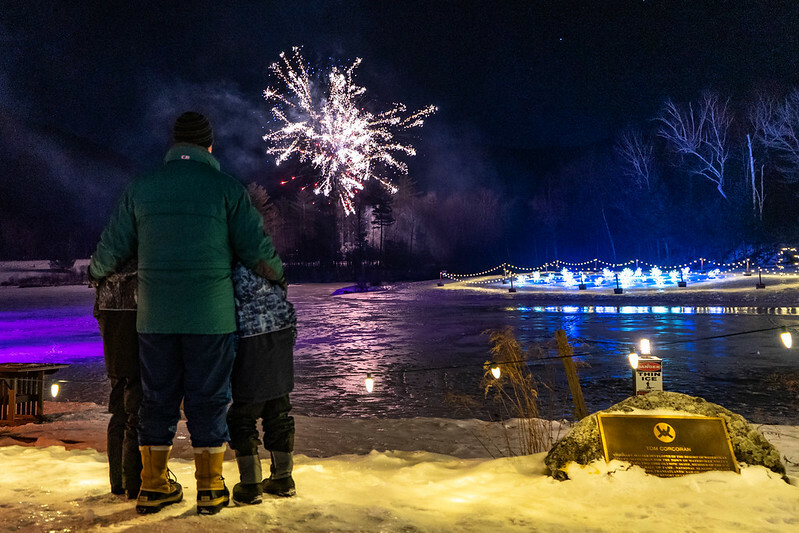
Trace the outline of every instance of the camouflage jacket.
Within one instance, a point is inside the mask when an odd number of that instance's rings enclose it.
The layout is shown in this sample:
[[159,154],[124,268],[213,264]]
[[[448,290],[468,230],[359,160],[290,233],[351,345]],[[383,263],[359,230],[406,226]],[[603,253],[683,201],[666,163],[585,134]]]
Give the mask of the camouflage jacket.
[[96,303],[96,309],[101,310],[137,310],[138,283],[137,268],[137,263],[136,259],[131,259],[122,265],[119,269],[108,276],[100,282],[97,288]]
[[237,328],[239,337],[246,337],[269,333],[289,328],[296,328],[296,316],[293,305],[287,299],[286,291],[282,288],[257,275],[239,263],[233,268],[233,278]]

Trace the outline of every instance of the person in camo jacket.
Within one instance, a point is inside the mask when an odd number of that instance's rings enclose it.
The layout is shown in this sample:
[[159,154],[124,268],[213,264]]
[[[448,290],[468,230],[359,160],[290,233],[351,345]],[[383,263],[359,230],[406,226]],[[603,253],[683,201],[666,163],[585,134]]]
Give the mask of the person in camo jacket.
[[131,259],[115,272],[96,284],[96,297],[93,315],[97,320],[103,343],[104,362],[111,387],[108,410],[111,414],[107,429],[107,450],[111,493],[119,495],[126,493],[129,499],[137,499],[140,490],[142,465],[138,444],[139,409],[142,398],[141,374],[138,353],[139,346],[136,327],[137,311],[137,263],[135,259]]
[[[241,481],[233,487],[232,498],[234,503],[248,505],[262,503],[262,493],[285,497],[293,496],[296,492],[293,477],[294,418],[289,415],[291,407],[289,394],[293,389],[293,350],[296,338],[296,315],[292,304],[288,301],[286,287],[262,278],[238,263],[233,270],[234,292],[238,333],[238,346],[231,380],[233,401],[227,415],[231,447],[235,452]],[[257,422],[260,417],[263,430],[263,445],[270,455],[270,477],[263,479],[260,458],[258,454],[260,442]]]

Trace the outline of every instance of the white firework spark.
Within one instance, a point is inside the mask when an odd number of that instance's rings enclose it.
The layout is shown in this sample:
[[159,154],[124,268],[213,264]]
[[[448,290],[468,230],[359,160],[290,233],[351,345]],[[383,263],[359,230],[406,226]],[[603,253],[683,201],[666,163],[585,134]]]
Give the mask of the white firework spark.
[[375,179],[387,190],[393,193],[397,190],[386,173],[391,172],[407,173],[407,165],[396,156],[415,156],[415,149],[410,145],[396,141],[394,137],[397,132],[422,126],[425,118],[438,110],[434,105],[406,115],[406,106],[396,103],[388,110],[374,115],[358,106],[366,90],[354,83],[354,71],[362,63],[359,57],[346,70],[332,67],[325,77],[326,86],[317,91],[313,85],[310,74],[299,48],[295,47],[291,58],[281,52],[280,60],[269,67],[279,82],[280,88],[268,87],[263,94],[266,101],[273,105],[271,112],[277,126],[262,138],[268,143],[267,153],[274,156],[277,165],[296,155],[300,162],[308,162],[319,171],[321,177],[314,185],[314,193],[337,196],[347,214],[354,213],[352,199],[368,179]]

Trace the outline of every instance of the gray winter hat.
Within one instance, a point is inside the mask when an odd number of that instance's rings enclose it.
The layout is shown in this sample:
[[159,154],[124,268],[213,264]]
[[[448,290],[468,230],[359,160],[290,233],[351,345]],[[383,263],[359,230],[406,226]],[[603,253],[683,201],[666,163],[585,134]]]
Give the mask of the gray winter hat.
[[197,145],[208,148],[213,144],[213,134],[211,125],[208,119],[199,112],[189,111],[182,114],[176,121],[173,128],[173,137],[175,143],[188,143]]

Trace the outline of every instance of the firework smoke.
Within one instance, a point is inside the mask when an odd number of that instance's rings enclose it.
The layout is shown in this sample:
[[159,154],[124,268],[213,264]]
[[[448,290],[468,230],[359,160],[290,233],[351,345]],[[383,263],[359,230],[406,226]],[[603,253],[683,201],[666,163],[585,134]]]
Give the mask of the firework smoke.
[[332,66],[322,82],[327,84],[318,91],[313,85],[310,72],[298,48],[294,48],[291,58],[281,52],[280,60],[269,67],[278,80],[278,87],[268,87],[264,92],[264,97],[272,106],[271,112],[276,126],[262,138],[268,143],[267,153],[274,156],[277,165],[296,155],[300,162],[309,162],[320,174],[320,178],[314,185],[314,193],[337,196],[347,214],[354,213],[352,200],[367,180],[374,179],[393,194],[397,189],[386,174],[392,172],[407,173],[407,165],[397,157],[416,155],[413,147],[393,139],[398,132],[422,126],[425,118],[437,110],[432,105],[408,115],[404,104],[395,104],[388,110],[375,115],[358,106],[366,90],[354,83],[354,73],[361,61],[359,57],[346,70]]

